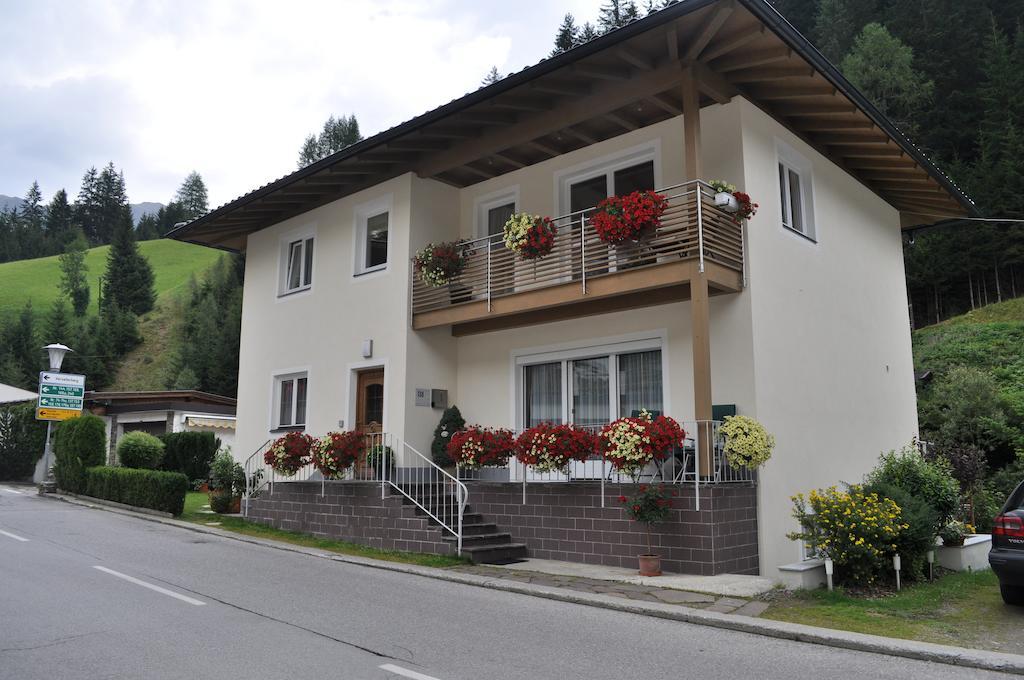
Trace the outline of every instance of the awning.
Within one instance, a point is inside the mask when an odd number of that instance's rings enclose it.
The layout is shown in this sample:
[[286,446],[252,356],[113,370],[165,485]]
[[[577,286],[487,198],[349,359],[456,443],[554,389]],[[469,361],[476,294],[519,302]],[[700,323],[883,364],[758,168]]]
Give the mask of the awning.
[[198,416],[186,415],[185,420],[186,426],[205,427],[225,429],[235,429],[236,423],[234,418],[207,416]]

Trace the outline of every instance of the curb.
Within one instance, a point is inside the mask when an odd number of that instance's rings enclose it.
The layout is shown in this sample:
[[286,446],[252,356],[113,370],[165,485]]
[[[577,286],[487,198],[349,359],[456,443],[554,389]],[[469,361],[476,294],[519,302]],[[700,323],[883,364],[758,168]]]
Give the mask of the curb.
[[794,641],[969,668],[1023,675],[1024,671],[1024,655],[985,651],[871,635],[713,612],[676,605],[631,601],[606,595],[585,593],[481,576],[451,572],[443,569],[323,552],[315,549],[247,536],[211,527],[150,515],[58,494],[47,494],[55,500],[105,511],[260,546],[348,564],[419,576],[432,579],[575,604]]

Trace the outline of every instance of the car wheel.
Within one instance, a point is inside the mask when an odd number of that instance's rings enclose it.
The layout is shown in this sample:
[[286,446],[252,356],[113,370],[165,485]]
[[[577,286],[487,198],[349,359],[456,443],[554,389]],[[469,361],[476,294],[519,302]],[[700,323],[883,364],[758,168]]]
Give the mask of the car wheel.
[[1000,593],[1005,604],[1011,605],[1024,606],[1024,587],[1007,585],[1000,584]]

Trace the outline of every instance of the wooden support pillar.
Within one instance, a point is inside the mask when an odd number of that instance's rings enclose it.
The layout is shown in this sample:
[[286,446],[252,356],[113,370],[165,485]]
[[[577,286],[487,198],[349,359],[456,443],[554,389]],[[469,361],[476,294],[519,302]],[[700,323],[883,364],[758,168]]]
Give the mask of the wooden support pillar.
[[[701,259],[701,265],[690,281],[690,291],[694,398],[695,418],[698,422],[696,437],[698,472],[701,477],[710,477],[713,472],[711,432],[712,404],[709,306],[709,293],[707,277]],[[700,98],[696,76],[692,65],[683,69],[682,89],[684,137],[685,180],[689,181],[702,179],[701,127],[700,122]],[[703,228],[698,221],[698,230]]]

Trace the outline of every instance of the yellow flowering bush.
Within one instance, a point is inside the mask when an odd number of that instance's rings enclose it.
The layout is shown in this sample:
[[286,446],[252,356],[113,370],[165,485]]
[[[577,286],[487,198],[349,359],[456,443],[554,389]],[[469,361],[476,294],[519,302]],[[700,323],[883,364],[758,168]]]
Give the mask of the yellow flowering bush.
[[889,565],[900,532],[910,527],[903,522],[901,508],[892,500],[866,491],[861,485],[852,485],[844,492],[833,486],[823,490],[812,490],[805,499],[803,493],[793,497],[794,507],[793,515],[801,525],[801,531],[788,534],[789,539],[799,540],[816,547],[819,554],[834,561],[839,582],[854,585],[868,585]]
[[755,469],[767,462],[771,457],[775,444],[774,436],[768,433],[760,423],[754,419],[746,416],[727,416],[718,431],[725,437],[724,451],[728,464],[735,469],[745,468]]

